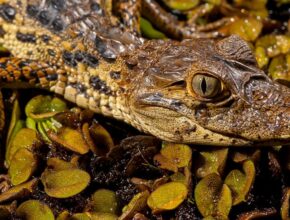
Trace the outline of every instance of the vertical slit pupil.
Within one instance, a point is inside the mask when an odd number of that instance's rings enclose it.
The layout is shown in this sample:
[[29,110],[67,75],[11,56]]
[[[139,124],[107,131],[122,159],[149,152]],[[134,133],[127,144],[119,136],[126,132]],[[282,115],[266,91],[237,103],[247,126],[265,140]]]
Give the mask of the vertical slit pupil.
[[207,88],[207,84],[205,79],[203,76],[201,84],[201,89],[204,95],[206,92]]

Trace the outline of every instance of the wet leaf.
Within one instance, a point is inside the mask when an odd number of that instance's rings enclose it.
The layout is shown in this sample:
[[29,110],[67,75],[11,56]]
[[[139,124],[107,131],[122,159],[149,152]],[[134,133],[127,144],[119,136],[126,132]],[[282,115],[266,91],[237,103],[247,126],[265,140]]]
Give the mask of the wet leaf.
[[32,192],[38,181],[37,179],[34,179],[30,181],[13,187],[11,188],[7,191],[0,194],[0,203],[14,200],[19,198],[23,198],[30,194]]
[[146,191],[139,193],[132,198],[128,205],[124,207],[122,211],[123,211],[122,215],[117,219],[121,220],[131,220],[135,214],[137,212],[143,210],[146,206],[146,202],[149,195],[149,191],[146,190]]
[[240,215],[239,216],[238,220],[248,220],[265,219],[279,219],[277,215],[277,210],[274,208],[264,208],[266,209],[257,210],[257,209],[252,211],[246,212],[245,212]]
[[11,184],[16,185],[23,183],[29,179],[35,170],[37,165],[37,160],[36,158],[31,151],[25,148],[20,148],[14,155],[12,158],[8,172],[11,179]]
[[76,152],[80,154],[84,154],[88,152],[89,151],[89,147],[83,137],[81,132],[78,131],[78,130],[67,127],[63,127],[59,129],[57,133],[52,132],[48,132],[48,135],[50,139],[58,143],[64,147],[72,151]]
[[290,208],[290,189],[289,186],[286,190],[285,188],[284,194],[282,200],[282,205],[280,211],[281,216],[283,220],[286,219],[290,219],[290,210],[289,212]]
[[255,10],[265,9],[266,7],[267,0],[234,0],[234,3],[236,6],[245,8]]
[[70,214],[66,209],[65,211],[63,211],[57,216],[56,220],[69,220]]
[[275,80],[283,84],[290,85],[290,54],[286,55],[288,56],[283,56],[283,55],[273,58],[270,64],[268,71],[269,71],[269,75]]
[[177,172],[178,170],[177,164],[175,163],[173,163],[167,158],[161,154],[156,154],[154,157],[154,161],[156,161],[157,162],[159,167],[162,169],[166,169],[170,171]]
[[55,219],[53,214],[49,207],[44,203],[37,200],[29,200],[24,202],[17,208],[16,213],[16,215],[23,218],[27,220],[53,220]]
[[231,190],[232,191],[233,205],[236,205],[242,202],[247,200],[247,196],[253,184],[255,177],[255,167],[253,162],[249,160],[248,160],[243,163],[243,169],[244,173],[238,170],[232,170],[227,176],[225,180],[225,184],[227,184]]
[[263,68],[263,67],[267,66],[268,62],[269,62],[269,58],[266,53],[266,49],[262,47],[256,47],[255,51],[255,55],[259,68]]
[[188,190],[185,184],[178,182],[172,182],[159,186],[156,190],[152,192],[147,201],[148,206],[151,208],[153,213],[158,213],[163,211],[172,210],[179,206],[185,199],[187,196]]
[[119,220],[118,216],[115,215],[111,213],[86,213],[90,216],[91,220],[117,220],[117,219]]
[[93,153],[99,156],[104,155],[106,155],[102,152],[100,153],[94,142],[94,141],[91,136],[89,130],[89,125],[88,123],[84,123],[82,126],[82,131],[83,137],[90,149]]
[[94,120],[91,126],[90,125],[89,132],[91,137],[96,147],[94,151],[97,155],[104,155],[110,151],[114,146],[114,143],[112,138],[110,134],[102,125],[95,121]]
[[13,108],[12,110],[10,122],[7,135],[6,141],[6,145],[7,147],[10,143],[10,140],[13,139],[16,134],[20,129],[24,127],[24,125],[23,121],[20,121],[20,117],[21,111],[19,106],[19,102],[16,98],[13,104]]
[[178,168],[180,168],[188,166],[191,160],[192,152],[191,148],[187,145],[170,143],[168,142],[164,142],[162,148],[160,152],[160,155],[156,155],[154,158],[160,165],[161,168],[170,170],[176,172]]
[[39,95],[31,99],[27,104],[25,108],[25,112],[27,116],[35,120],[39,120],[48,118],[53,116],[60,112],[61,112],[67,109],[66,103],[60,99],[55,97]]
[[117,199],[114,191],[109,190],[105,189],[98,189],[92,196],[92,200],[93,210],[96,212],[113,213],[114,215],[117,211],[118,206],[117,201]]
[[247,0],[235,0],[234,3],[238,8],[243,8],[243,10],[246,9],[248,10],[247,15],[250,16],[255,16],[259,18],[267,18],[269,14],[267,8],[266,9],[267,0],[253,0],[255,1]]
[[198,178],[202,178],[212,173],[222,174],[225,167],[228,154],[228,148],[223,148],[225,149],[221,149],[215,150],[217,149],[212,150],[212,149],[206,151],[202,151],[200,152],[201,158],[198,159],[198,161],[195,161],[196,165],[197,168],[195,173]]
[[70,162],[67,162],[58,158],[49,158],[47,161],[47,166],[48,168],[53,170],[56,171],[64,170],[69,169],[77,168],[78,167],[74,164]]
[[224,34],[230,35],[234,34],[238,35],[242,38],[247,41],[254,41],[260,35],[263,26],[261,21],[257,19],[249,17],[250,18],[245,18],[235,19],[237,20],[233,22],[226,26],[222,28],[221,32],[226,33]]
[[170,179],[174,182],[180,182],[185,184],[186,183],[186,179],[185,175],[180,172],[176,172],[178,173],[174,173],[174,174],[170,176]]
[[143,18],[141,18],[140,21],[140,26],[142,34],[146,37],[150,39],[163,39],[167,37],[161,32],[155,29],[149,21]]
[[199,0],[163,0],[163,1],[166,5],[172,9],[181,10],[181,11],[185,10],[189,10],[189,9],[193,8],[199,4]]
[[28,128],[22,128],[22,129],[18,131],[18,132],[13,139],[12,141],[11,139],[11,144],[7,150],[5,157],[6,158],[6,162],[9,167],[10,163],[10,162],[15,153],[21,148],[24,148],[31,149],[40,145],[41,143],[39,139],[38,138],[36,131]]
[[75,213],[77,214],[73,214],[69,219],[70,220],[91,220],[91,218],[85,213]]
[[82,191],[89,185],[90,181],[90,175],[86,172],[82,170],[78,169],[74,168],[76,169],[70,169],[54,171],[52,170],[46,170],[42,173],[41,178],[41,180],[44,186],[45,191],[49,196],[57,198],[67,198],[75,195],[81,192]]
[[265,49],[267,56],[271,58],[282,54],[286,54],[290,52],[290,37],[286,35],[264,35],[257,40],[255,46],[257,47],[255,48],[261,47]]
[[227,185],[223,184],[222,180],[218,174],[213,173],[205,177],[200,181],[198,183],[195,189],[194,195],[197,207],[200,212],[204,217],[211,216],[222,216],[226,219],[232,207],[232,202],[231,191]]
[[26,123],[26,127],[34,130],[38,130],[36,128],[36,121],[31,118],[27,117],[26,120],[25,125]]

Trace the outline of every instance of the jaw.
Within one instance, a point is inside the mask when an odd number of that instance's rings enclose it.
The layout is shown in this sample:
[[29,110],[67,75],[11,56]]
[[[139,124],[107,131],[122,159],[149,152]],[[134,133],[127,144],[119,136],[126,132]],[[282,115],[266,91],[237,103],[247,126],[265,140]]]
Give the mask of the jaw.
[[199,145],[226,146],[250,146],[254,144],[250,141],[240,138],[236,137],[232,137],[225,135],[206,129],[191,119],[185,116],[168,109],[156,107],[144,107],[142,108],[138,108],[132,109],[134,113],[136,118],[140,124],[144,132],[149,133],[163,140],[178,143],[195,144]]

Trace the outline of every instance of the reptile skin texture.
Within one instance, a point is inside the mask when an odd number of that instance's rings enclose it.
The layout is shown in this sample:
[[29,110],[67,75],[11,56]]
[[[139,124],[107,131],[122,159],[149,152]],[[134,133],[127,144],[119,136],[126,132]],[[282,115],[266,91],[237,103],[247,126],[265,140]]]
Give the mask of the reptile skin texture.
[[[290,89],[273,81],[258,68],[253,54],[247,43],[237,36],[213,39],[207,37],[218,37],[216,32],[203,33],[193,28],[183,28],[153,0],[139,0],[113,2],[100,0],[1,0],[0,5],[0,43],[11,52],[12,57],[0,58],[0,88],[41,88],[53,92],[82,107],[103,115],[121,120],[144,132],[149,133],[161,139],[174,142],[221,146],[259,146],[281,144],[290,144]],[[164,32],[176,39],[193,38],[180,41],[174,40],[147,40],[139,36],[139,23],[140,13],[153,17]],[[4,123],[4,117],[1,113],[0,124]],[[3,113],[3,103],[0,109]]]

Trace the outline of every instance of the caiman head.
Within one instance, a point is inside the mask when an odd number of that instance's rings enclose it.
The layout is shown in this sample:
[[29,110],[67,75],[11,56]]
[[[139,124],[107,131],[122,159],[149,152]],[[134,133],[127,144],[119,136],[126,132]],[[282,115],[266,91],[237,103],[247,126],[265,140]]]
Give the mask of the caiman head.
[[[164,140],[175,142],[225,146],[270,145],[290,143],[290,89],[273,81],[261,70],[257,66],[256,61],[249,45],[236,35],[220,40],[187,40],[180,42],[165,42],[151,58],[156,58],[145,69],[139,77],[135,87],[131,91],[129,100],[132,113],[142,129]],[[154,47],[153,44],[147,47]]]

